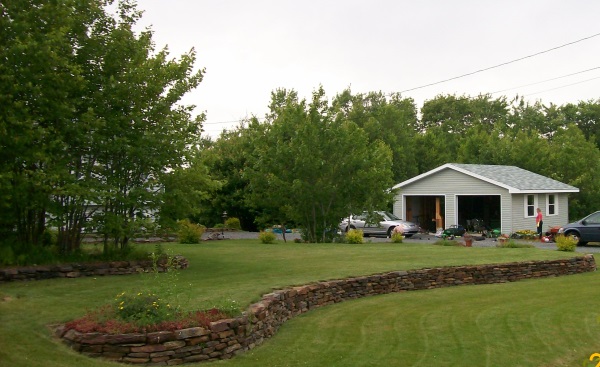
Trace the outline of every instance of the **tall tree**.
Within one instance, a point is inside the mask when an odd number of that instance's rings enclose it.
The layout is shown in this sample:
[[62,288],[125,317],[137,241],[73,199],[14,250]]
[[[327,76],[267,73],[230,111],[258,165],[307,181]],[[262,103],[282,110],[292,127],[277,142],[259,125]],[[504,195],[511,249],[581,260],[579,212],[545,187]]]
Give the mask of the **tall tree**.
[[[464,148],[461,149],[467,138],[472,139],[466,144],[472,144],[472,140],[477,136],[481,138],[481,134],[496,134],[496,129],[506,127],[508,123],[508,103],[504,97],[492,99],[490,95],[480,95],[476,97],[448,95],[440,95],[431,100],[426,101],[421,110],[421,118],[417,126],[420,134],[417,138],[417,152],[419,172],[424,172],[445,163],[461,161],[466,158]],[[468,149],[476,148],[472,146]]]
[[67,177],[71,174],[70,157],[70,147],[87,138],[85,135],[73,134],[73,122],[77,117],[77,110],[85,83],[81,75],[82,67],[77,61],[77,51],[88,37],[86,30],[103,13],[102,2],[58,1],[23,0],[0,3],[0,103],[2,107],[0,111],[0,155],[2,159],[0,165],[0,190],[5,207],[0,216],[0,226],[9,232],[15,227],[19,243],[37,245],[46,226],[46,212],[50,207],[57,185],[63,184],[63,190],[69,185]]
[[90,30],[92,40],[80,51],[87,66],[84,75],[88,83],[87,97],[90,104],[86,106],[100,123],[93,135],[94,139],[93,154],[102,186],[98,203],[100,207],[94,218],[99,230],[105,237],[106,247],[109,239],[117,246],[125,247],[136,227],[136,218],[142,218],[158,208],[162,191],[161,178],[165,173],[178,168],[188,160],[189,148],[200,139],[202,115],[193,118],[191,114],[193,107],[178,104],[182,97],[201,82],[204,70],[194,71],[195,53],[193,49],[176,60],[170,59],[167,48],[155,52],[150,29],[137,34],[132,29],[142,15],[132,2],[123,0],[118,3],[118,18],[106,17],[98,20]]
[[392,151],[393,157],[392,173],[394,182],[400,182],[416,175],[417,171],[415,152],[415,141],[417,117],[416,107],[413,100],[409,98],[403,98],[398,93],[387,96],[380,92],[372,92],[365,94],[352,95],[350,90],[346,90],[332,100],[332,106],[338,119],[349,119],[365,130],[369,136],[369,141],[374,142],[380,140],[386,143]]
[[222,222],[222,213],[227,212],[229,217],[235,217],[239,219],[243,230],[257,230],[256,212],[263,212],[262,208],[254,208],[247,202],[249,180],[246,173],[247,169],[251,164],[252,158],[255,153],[255,140],[262,136],[264,128],[256,119],[251,119],[248,123],[244,122],[236,128],[230,131],[224,131],[216,141],[201,151],[201,162],[208,167],[213,177],[223,184],[211,197],[205,199],[196,219],[201,223],[211,225]]
[[213,198],[222,186],[223,182],[213,179],[214,174],[210,171],[209,167],[205,165],[200,156],[200,151],[198,155],[190,162],[189,166],[176,168],[169,172],[164,174],[161,179],[161,185],[164,190],[158,215],[160,226],[164,229],[174,229],[177,221],[183,219],[193,219],[198,217],[202,211],[203,203]]
[[549,162],[549,166],[545,174],[555,179],[569,184],[579,188],[581,192],[570,195],[569,208],[569,216],[573,219],[580,218],[600,208],[600,173],[600,151],[593,140],[586,139],[583,132],[576,125],[572,124],[566,128],[558,130],[550,143],[550,149],[546,152]]
[[176,60],[169,59],[167,48],[155,53],[150,29],[137,34],[132,30],[141,15],[131,0],[118,1],[116,16],[108,15],[105,6],[113,1],[93,0],[63,0],[55,1],[24,0],[0,4],[1,46],[0,72],[1,76],[0,100],[5,108],[0,114],[0,133],[7,144],[0,147],[5,160],[0,167],[0,187],[11,189],[2,193],[14,217],[3,216],[0,222],[9,231],[16,226],[21,242],[36,244],[49,216],[59,231],[59,243],[64,252],[78,247],[82,229],[93,212],[100,230],[118,246],[126,246],[137,216],[146,210],[155,209],[160,202],[161,175],[184,164],[189,147],[199,139],[203,114],[193,119],[191,113],[193,106],[182,106],[178,104],[182,96],[201,82],[203,70],[193,71],[195,54],[193,50]]
[[305,231],[306,238],[313,243],[327,241],[328,232],[336,229],[341,219],[350,213],[384,204],[389,198],[388,189],[392,186],[391,152],[388,146],[381,141],[370,143],[367,134],[352,121],[345,119],[334,119],[323,88],[314,91],[311,103],[299,99],[294,91],[277,90],[272,96],[271,110],[264,135],[257,143],[256,160],[250,173],[251,202],[256,205],[268,209],[274,218],[289,218],[301,226]]
[[587,139],[595,142],[596,146],[600,149],[600,99],[593,101],[581,101],[576,104],[566,104],[560,108],[567,123],[573,123],[577,125]]

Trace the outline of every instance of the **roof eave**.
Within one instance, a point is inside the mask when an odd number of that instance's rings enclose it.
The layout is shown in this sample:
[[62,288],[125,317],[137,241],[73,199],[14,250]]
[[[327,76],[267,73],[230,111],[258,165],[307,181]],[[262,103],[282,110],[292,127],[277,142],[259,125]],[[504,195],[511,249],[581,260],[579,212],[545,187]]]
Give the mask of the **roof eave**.
[[514,194],[529,194],[550,193],[578,193],[580,190],[576,188],[572,189],[563,189],[559,190],[555,189],[539,190],[525,190],[515,189],[509,190],[509,193]]

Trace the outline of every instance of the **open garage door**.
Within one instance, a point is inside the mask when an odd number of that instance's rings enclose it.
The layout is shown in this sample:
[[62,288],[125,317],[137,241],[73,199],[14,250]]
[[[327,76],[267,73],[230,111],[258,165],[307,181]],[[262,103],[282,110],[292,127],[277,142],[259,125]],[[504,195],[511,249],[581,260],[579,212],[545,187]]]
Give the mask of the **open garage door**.
[[458,216],[458,223],[464,226],[471,232],[481,232],[483,228],[488,230],[501,228],[501,195],[460,195],[457,202]]
[[405,196],[406,203],[405,211],[407,220],[417,224],[422,228],[429,232],[434,233],[437,228],[444,228],[445,198],[444,196]]

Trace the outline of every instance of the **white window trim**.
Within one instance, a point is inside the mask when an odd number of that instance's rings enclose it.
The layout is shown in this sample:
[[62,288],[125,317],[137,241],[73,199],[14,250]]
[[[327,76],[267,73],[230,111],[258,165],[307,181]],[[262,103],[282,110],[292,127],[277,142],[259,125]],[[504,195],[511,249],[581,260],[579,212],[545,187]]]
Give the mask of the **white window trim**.
[[[559,213],[559,205],[558,194],[546,194],[546,216],[557,216]],[[549,198],[550,196],[554,196],[554,214],[550,214],[550,209],[549,211],[550,203]]]
[[[534,218],[536,215],[536,209],[538,206],[538,195],[536,194],[525,194],[524,197],[524,217],[527,218]],[[528,215],[528,210],[527,212],[528,206],[528,200],[527,200],[530,195],[534,196],[534,201],[533,208],[534,206],[533,215]]]

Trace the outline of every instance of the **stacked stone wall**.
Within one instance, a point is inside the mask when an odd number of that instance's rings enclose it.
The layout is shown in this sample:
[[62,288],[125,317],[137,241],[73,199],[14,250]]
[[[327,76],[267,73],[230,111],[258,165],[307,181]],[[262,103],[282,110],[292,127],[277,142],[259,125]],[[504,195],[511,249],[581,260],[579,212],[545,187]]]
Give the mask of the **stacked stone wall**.
[[[42,280],[42,279],[61,278],[94,277],[110,275],[122,275],[135,274],[153,270],[153,262],[149,260],[143,261],[120,261],[89,263],[76,263],[61,265],[37,266],[0,268],[0,283],[15,281]],[[187,268],[188,260],[181,256],[175,256],[174,259],[180,269]],[[159,272],[165,272],[166,259],[159,259],[157,263]]]
[[529,279],[575,274],[597,270],[595,260],[591,254],[570,259],[547,261],[534,261],[500,264],[450,267],[400,271],[336,280],[326,281],[280,290],[264,295],[260,301],[250,306],[243,316],[214,322],[205,328],[199,327],[169,332],[160,332],[144,334],[107,335],[95,333],[84,334],[71,330],[58,329],[57,334],[74,349],[88,355],[126,363],[162,366],[230,358],[239,353],[253,348],[275,334],[280,326],[289,319],[312,309],[357,298],[388,293],[430,289],[461,285],[501,283]]

